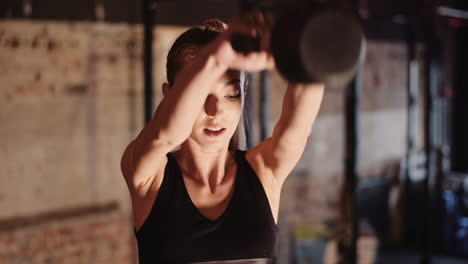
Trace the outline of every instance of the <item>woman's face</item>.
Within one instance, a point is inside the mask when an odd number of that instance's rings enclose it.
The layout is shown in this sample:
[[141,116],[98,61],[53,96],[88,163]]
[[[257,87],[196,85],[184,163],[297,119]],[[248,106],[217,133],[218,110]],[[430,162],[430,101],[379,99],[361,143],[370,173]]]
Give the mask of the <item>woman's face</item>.
[[214,151],[227,148],[231,139],[237,128],[243,108],[243,94],[241,94],[244,82],[244,74],[238,71],[228,70],[211,88],[210,92],[207,97],[203,107],[195,121],[191,134],[188,140],[194,140],[201,148]]

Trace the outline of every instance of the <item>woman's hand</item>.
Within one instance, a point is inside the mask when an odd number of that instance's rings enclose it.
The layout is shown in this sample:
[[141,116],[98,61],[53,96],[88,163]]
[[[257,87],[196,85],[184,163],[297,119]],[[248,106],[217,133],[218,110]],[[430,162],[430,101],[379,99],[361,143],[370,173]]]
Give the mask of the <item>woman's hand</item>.
[[[267,69],[273,69],[275,65],[273,57],[270,51],[270,39],[273,22],[272,18],[258,11],[255,11],[235,16],[230,22],[227,30],[220,35],[214,42],[207,46],[205,50],[213,55],[217,62],[218,63],[226,66],[231,69],[242,70],[251,72],[255,72]],[[260,50],[246,54],[241,53],[234,50],[231,44],[231,37],[235,34],[242,34],[251,37],[259,37],[260,41]]]

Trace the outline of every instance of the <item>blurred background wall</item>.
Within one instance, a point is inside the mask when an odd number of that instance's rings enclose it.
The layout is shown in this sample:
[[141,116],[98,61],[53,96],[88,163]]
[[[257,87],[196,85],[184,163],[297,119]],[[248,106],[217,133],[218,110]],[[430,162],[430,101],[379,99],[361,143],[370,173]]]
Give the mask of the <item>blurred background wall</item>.
[[[15,20],[0,20],[0,263],[136,263],[136,246],[133,233],[129,194],[120,171],[120,158],[125,147],[143,127],[143,99],[142,26],[122,23]],[[280,212],[279,263],[287,263],[290,252],[291,233],[296,223],[331,223],[339,221],[339,193],[343,177],[344,97],[342,88],[327,89],[320,112],[302,159],[283,187]],[[362,133],[361,155],[362,176],[375,177],[388,163],[403,157],[406,120],[406,47],[400,43],[372,41],[368,43],[363,76],[362,111],[360,126]],[[165,58],[172,42],[186,27],[157,25],[154,31],[154,68],[156,105],[161,99],[161,84],[165,79]],[[269,133],[279,117],[286,84],[275,71],[271,80]],[[253,134],[258,143],[258,107],[254,111]],[[258,90],[252,94],[258,106]]]

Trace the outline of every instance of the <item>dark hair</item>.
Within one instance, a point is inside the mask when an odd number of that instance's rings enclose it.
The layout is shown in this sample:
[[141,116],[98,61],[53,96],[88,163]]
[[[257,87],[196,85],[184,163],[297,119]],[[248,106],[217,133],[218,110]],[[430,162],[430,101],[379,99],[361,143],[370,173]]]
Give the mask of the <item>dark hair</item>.
[[202,23],[202,25],[190,28],[178,37],[172,46],[168,54],[166,67],[168,83],[170,87],[174,84],[175,76],[187,60],[192,58],[195,56],[199,49],[215,39],[219,34],[227,29],[227,24],[218,19],[209,19]]

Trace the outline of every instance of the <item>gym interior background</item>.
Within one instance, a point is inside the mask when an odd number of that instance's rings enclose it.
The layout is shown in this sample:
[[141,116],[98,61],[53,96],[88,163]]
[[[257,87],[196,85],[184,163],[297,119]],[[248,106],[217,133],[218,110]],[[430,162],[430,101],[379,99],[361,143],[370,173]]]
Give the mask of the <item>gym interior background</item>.
[[[120,171],[120,157],[125,147],[144,126],[146,109],[154,109],[161,99],[161,85],[165,78],[165,61],[168,50],[175,38],[189,26],[198,24],[207,18],[216,17],[226,20],[239,9],[238,1],[208,0],[191,1],[187,0],[97,0],[75,1],[45,0],[2,0],[0,7],[0,263],[137,263],[136,243],[134,239],[129,195]],[[279,219],[278,263],[468,263],[468,129],[466,119],[468,102],[468,2],[464,0],[422,0],[414,1],[340,0],[337,4],[355,11],[361,20],[367,40],[365,59],[356,79],[347,87],[327,87],[321,109],[303,156],[283,187]],[[276,71],[252,75],[251,124],[244,149],[269,136],[279,116],[286,83]],[[149,51],[153,54],[152,64],[143,59]],[[260,1],[273,5],[293,1]],[[149,28],[154,36],[150,41],[145,35]]]

